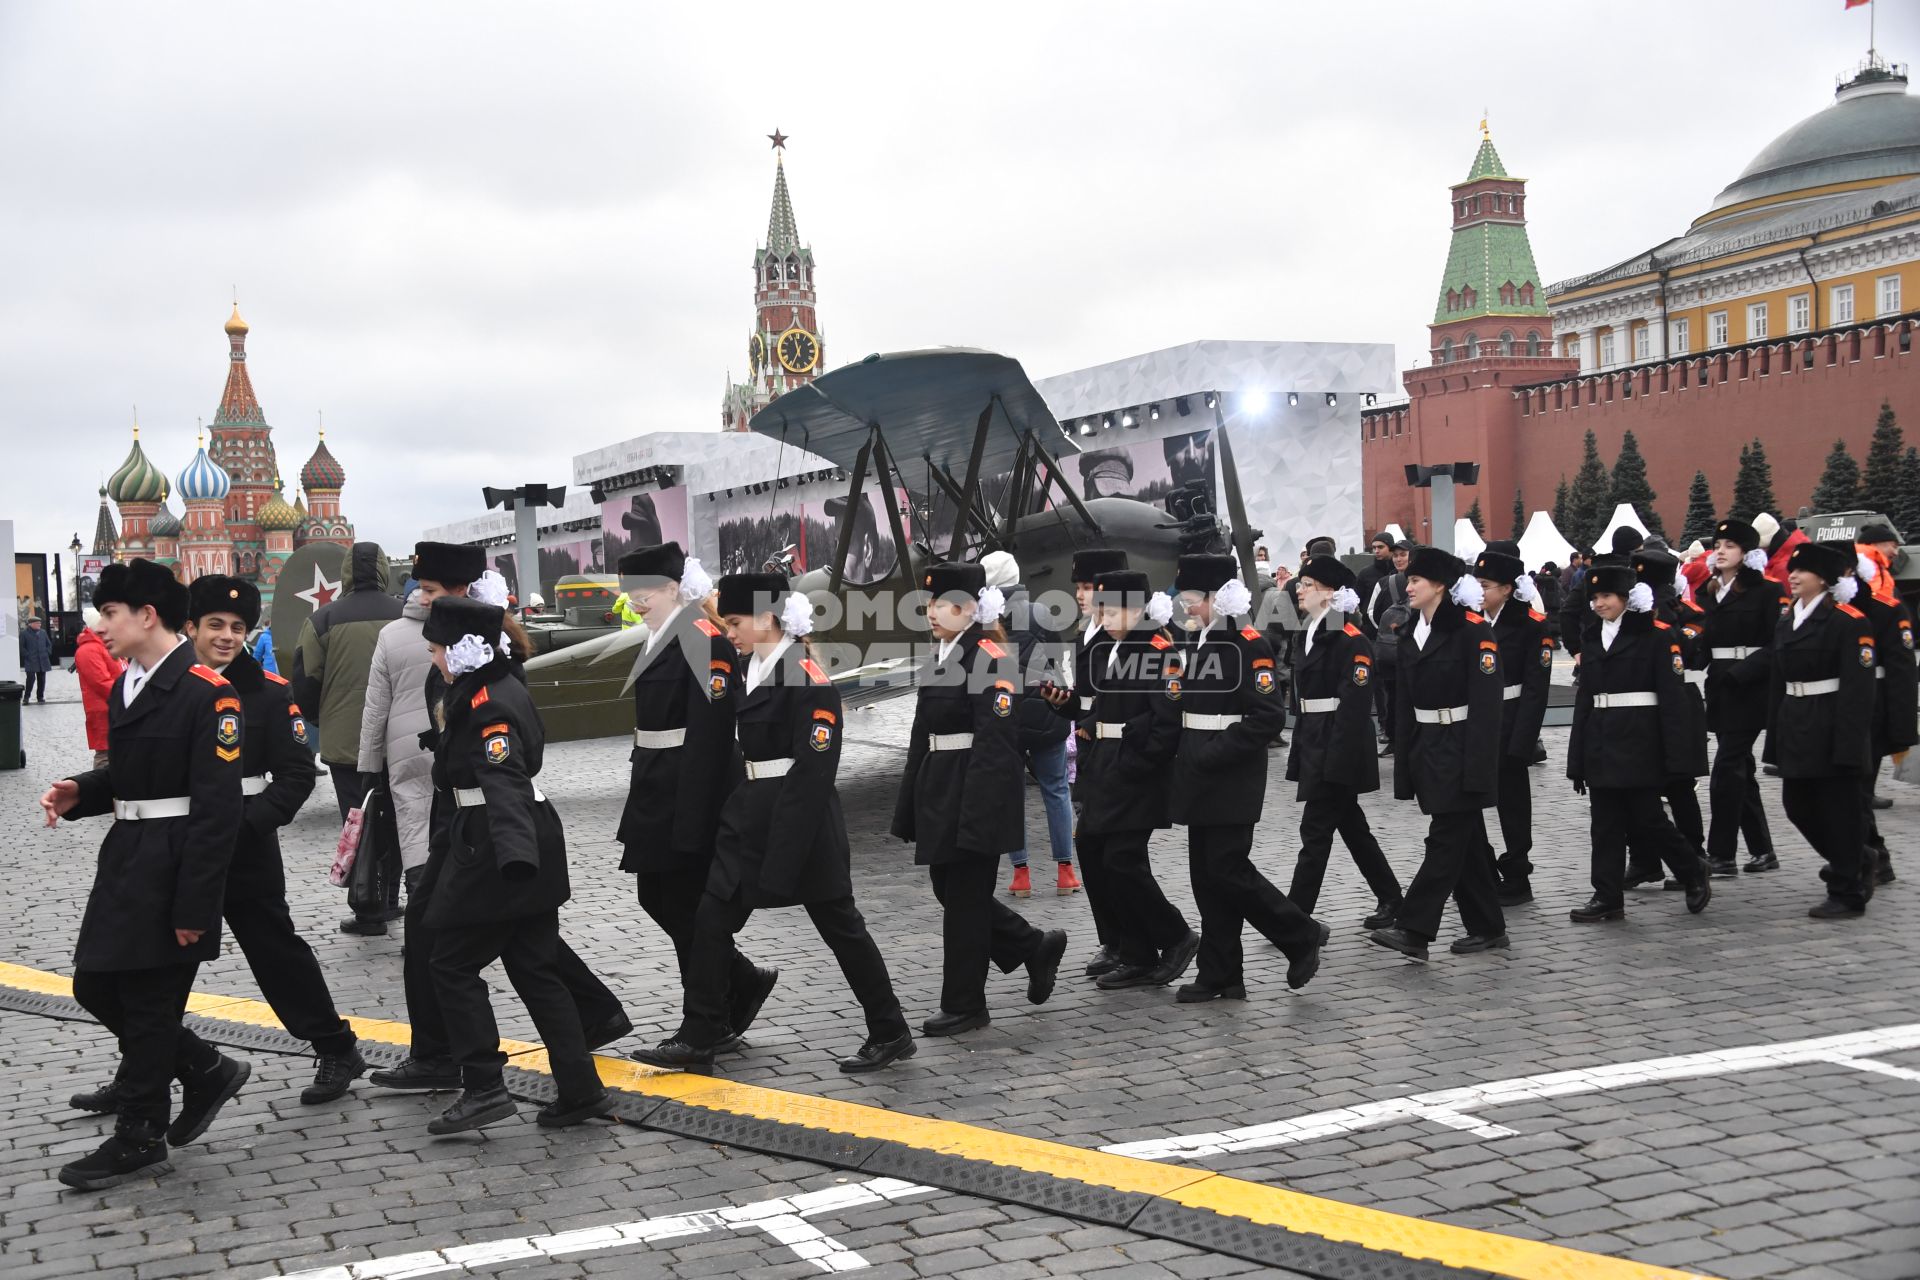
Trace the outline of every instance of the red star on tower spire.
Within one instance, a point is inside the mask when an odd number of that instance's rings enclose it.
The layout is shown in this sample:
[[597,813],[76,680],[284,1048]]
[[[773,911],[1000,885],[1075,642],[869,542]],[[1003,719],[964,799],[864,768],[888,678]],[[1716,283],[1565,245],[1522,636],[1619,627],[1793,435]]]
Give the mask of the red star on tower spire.
[[783,150],[789,135],[785,135],[776,128],[775,132],[766,136],[770,139],[773,148],[777,150]]

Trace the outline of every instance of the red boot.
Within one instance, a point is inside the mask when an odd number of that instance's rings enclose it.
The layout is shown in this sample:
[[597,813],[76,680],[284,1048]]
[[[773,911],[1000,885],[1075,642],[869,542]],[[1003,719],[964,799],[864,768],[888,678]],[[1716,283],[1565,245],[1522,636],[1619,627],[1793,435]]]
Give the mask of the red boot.
[[1058,870],[1057,891],[1058,896],[1068,896],[1082,887],[1071,862],[1057,863]]
[[1012,896],[1024,898],[1031,896],[1031,882],[1029,868],[1024,865],[1015,867],[1009,891]]

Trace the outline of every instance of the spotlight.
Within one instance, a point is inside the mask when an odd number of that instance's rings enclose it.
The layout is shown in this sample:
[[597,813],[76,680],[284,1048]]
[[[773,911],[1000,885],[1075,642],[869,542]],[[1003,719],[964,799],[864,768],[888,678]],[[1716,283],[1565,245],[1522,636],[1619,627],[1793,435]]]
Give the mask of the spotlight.
[[1123,414],[1122,421],[1122,426],[1129,428],[1133,428],[1137,425],[1135,417],[1132,411],[1127,411]]
[[1363,398],[1363,403],[1365,407],[1374,407],[1377,403],[1377,395],[1374,393],[1366,393]]
[[1106,414],[1102,420],[1102,428],[1111,430],[1114,425],[1114,420],[1112,414]]
[[1190,416],[1191,410],[1187,397],[1183,396],[1176,399],[1175,406],[1177,412],[1180,417]]
[[734,491],[732,487],[727,488],[727,496],[731,499],[734,495]]
[[1265,391],[1252,390],[1241,393],[1240,406],[1243,413],[1256,414],[1264,412],[1269,404],[1270,397]]
[[1079,434],[1084,437],[1091,436],[1094,432],[1094,423],[1092,418],[1083,419],[1079,427]]
[[590,488],[590,497],[596,504],[605,502],[607,496],[603,486],[597,483]]
[[1328,407],[1333,407],[1337,405],[1337,394],[1329,391],[1325,396],[1325,402]]
[[1150,420],[1157,421],[1161,417],[1159,405],[1157,403],[1150,406]]
[[1299,403],[1299,398],[1298,393],[1289,392],[1287,396],[1287,403],[1289,407],[1297,407]]
[[1217,407],[1218,401],[1218,397],[1216,393],[1210,392],[1205,395],[1205,407],[1209,409],[1213,409]]

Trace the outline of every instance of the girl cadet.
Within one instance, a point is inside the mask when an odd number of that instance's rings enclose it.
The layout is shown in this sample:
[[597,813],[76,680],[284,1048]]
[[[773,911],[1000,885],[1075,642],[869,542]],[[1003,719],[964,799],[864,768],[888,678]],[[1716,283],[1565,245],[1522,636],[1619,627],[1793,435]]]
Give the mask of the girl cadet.
[[916,1052],[884,962],[852,897],[847,835],[835,782],[843,729],[841,699],[804,639],[812,624],[811,605],[777,573],[727,575],[719,581],[717,608],[736,650],[747,660],[735,721],[745,776],[722,805],[712,870],[695,916],[681,1025],[671,1040],[631,1053],[637,1061],[668,1069],[711,1071],[715,1050],[731,1035],[733,1010],[730,976],[734,937],[756,908],[803,905],[865,1011],[868,1037],[858,1051],[837,1064],[847,1074],[875,1071]]
[[943,979],[939,1011],[922,1025],[924,1036],[948,1036],[990,1024],[984,989],[989,959],[1004,973],[1027,967],[1029,1002],[1043,1004],[1052,992],[1068,938],[1064,930],[1040,931],[994,897],[1000,853],[1024,843],[1024,764],[1017,731],[1022,678],[1018,660],[1004,645],[998,622],[1004,603],[1000,589],[985,587],[985,569],[975,564],[943,563],[929,567],[922,584],[928,593],[927,619],[938,648],[921,682],[891,833],[916,845],[915,862],[928,868],[935,896],[943,908]]
[[1713,876],[1737,875],[1736,849],[1744,837],[1750,873],[1774,870],[1779,866],[1757,780],[1754,746],[1767,724],[1767,700],[1763,695],[1769,677],[1776,624],[1786,602],[1777,584],[1765,577],[1767,562],[1758,531],[1748,523],[1733,517],[1720,522],[1713,537],[1713,574],[1695,594],[1705,616],[1701,641],[1708,651],[1706,694],[1707,723],[1717,742],[1709,779],[1709,820],[1705,844]]
[[1871,766],[1876,654],[1871,622],[1849,602],[1857,588],[1854,556],[1826,543],[1808,542],[1794,547],[1787,564],[1791,602],[1776,625],[1765,760],[1780,767],[1783,805],[1789,819],[1827,863],[1821,873],[1828,895],[1807,914],[1816,919],[1854,918],[1863,914],[1871,889],[1861,818],[1859,779]]
[[454,1063],[460,1067],[463,1091],[452,1107],[429,1124],[429,1133],[444,1134],[473,1129],[510,1117],[517,1109],[502,1080],[505,1062],[482,970],[498,959],[533,1019],[549,1056],[559,1096],[539,1112],[538,1121],[549,1128],[572,1125],[609,1112],[613,1101],[600,1083],[573,998],[560,973],[559,906],[571,896],[560,815],[532,782],[541,769],[545,729],[513,665],[502,608],[467,597],[443,596],[433,602],[422,632],[444,688],[430,692],[430,710],[439,726],[435,757],[434,859],[422,881],[431,880],[425,923],[434,931],[431,969]]
[[[734,757],[734,716],[739,697],[738,657],[708,601],[714,585],[697,559],[689,559],[677,542],[629,551],[618,563],[622,588],[647,625],[649,634],[629,678],[636,712],[630,788],[616,836],[624,848],[620,870],[636,874],[638,904],[672,941],[683,987],[686,983],[694,919],[711,869],[721,807],[740,776]],[[737,1045],[777,982],[778,970],[757,967],[735,951],[729,956],[730,1038],[722,1047]]]

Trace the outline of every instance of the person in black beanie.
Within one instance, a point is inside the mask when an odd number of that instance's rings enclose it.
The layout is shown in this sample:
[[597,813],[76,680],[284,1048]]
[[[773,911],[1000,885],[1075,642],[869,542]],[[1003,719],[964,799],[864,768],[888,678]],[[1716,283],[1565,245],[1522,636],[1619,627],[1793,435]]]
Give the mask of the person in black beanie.
[[1494,542],[1477,556],[1473,571],[1483,591],[1483,611],[1498,643],[1503,680],[1497,811],[1504,849],[1497,860],[1489,843],[1484,853],[1495,865],[1497,893],[1503,907],[1531,901],[1532,804],[1529,774],[1548,702],[1555,645],[1532,578],[1512,542]]

